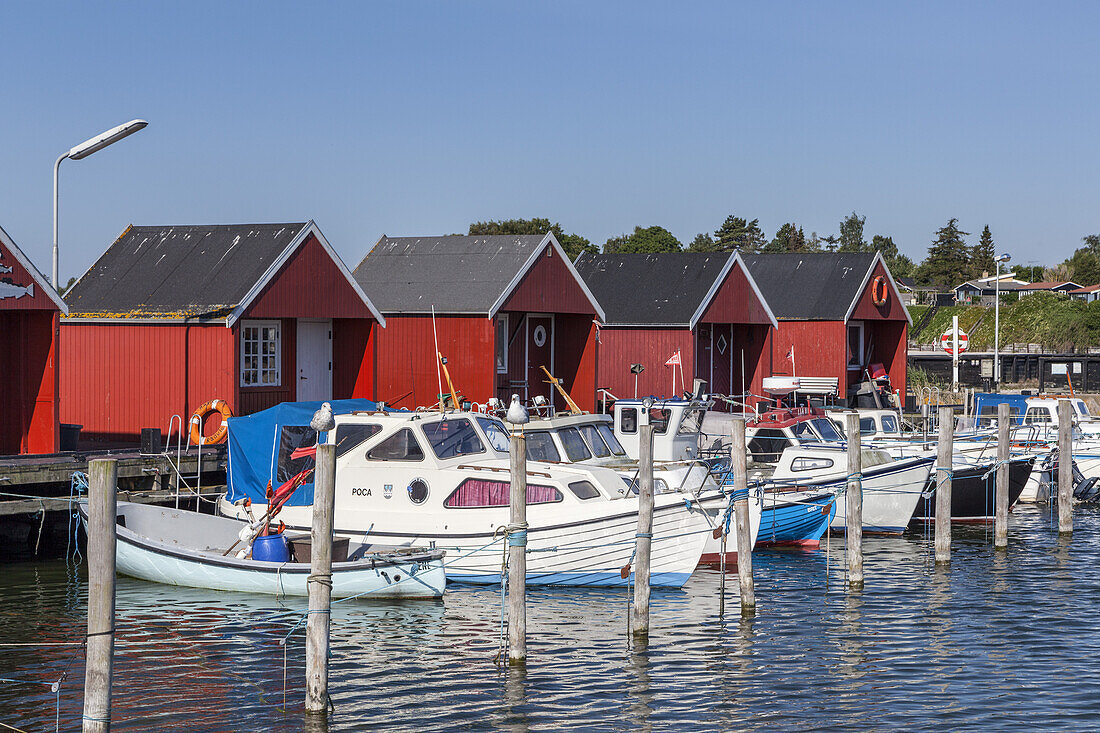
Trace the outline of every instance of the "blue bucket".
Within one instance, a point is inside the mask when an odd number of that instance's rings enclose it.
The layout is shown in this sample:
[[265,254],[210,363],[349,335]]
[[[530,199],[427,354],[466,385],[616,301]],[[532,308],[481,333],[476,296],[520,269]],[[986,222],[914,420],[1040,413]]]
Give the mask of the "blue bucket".
[[290,558],[288,544],[283,534],[274,534],[270,535],[257,536],[253,542],[252,557],[255,560],[273,562],[288,562]]

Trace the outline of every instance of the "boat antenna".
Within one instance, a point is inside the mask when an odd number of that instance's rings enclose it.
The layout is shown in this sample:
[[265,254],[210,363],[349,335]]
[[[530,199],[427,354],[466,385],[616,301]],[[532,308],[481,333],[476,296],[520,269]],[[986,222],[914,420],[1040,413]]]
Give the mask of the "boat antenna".
[[435,349],[437,356],[436,365],[440,413],[444,414],[444,397],[442,389],[441,360],[442,356],[439,350],[438,337],[434,307],[434,303],[432,306],[432,315],[433,333]]

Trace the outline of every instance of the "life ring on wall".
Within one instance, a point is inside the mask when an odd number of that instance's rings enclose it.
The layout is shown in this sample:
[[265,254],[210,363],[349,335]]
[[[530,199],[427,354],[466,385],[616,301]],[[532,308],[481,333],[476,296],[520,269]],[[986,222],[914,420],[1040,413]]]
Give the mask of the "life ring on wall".
[[[190,439],[193,444],[200,445],[218,444],[225,441],[228,433],[227,419],[232,417],[232,412],[227,402],[220,399],[214,399],[201,405],[192,416],[190,422]],[[212,435],[206,438],[203,434],[203,426],[207,417],[216,412],[220,413],[222,420],[219,429]]]
[[874,305],[879,306],[885,305],[887,301],[888,293],[886,280],[884,276],[877,276],[873,279],[872,286],[872,297]]

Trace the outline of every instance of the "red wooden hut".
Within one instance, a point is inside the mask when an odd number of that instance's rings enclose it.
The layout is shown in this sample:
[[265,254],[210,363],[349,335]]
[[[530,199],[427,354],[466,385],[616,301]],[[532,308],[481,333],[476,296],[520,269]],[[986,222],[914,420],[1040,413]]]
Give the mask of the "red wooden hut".
[[691,387],[693,377],[706,380],[710,392],[729,395],[752,391],[759,393],[761,379],[770,374],[766,345],[769,333],[778,323],[738,253],[662,253],[658,254],[582,254],[575,265],[608,314],[600,330],[599,369],[600,385],[617,397],[640,395],[669,395]]
[[349,397],[373,384],[373,346],[377,328],[385,322],[313,221],[302,223],[193,226],[129,226],[65,296],[71,312],[61,323],[68,348],[64,352],[61,406],[64,421],[83,425],[85,438],[115,441],[133,441],[144,427],[167,428],[172,415],[187,416],[209,399],[226,400],[235,414],[248,414],[285,401]]
[[435,404],[441,390],[436,364],[437,340],[457,392],[473,402],[486,403],[491,396],[507,401],[513,393],[528,401],[541,394],[564,408],[540,367],[547,367],[583,409],[594,409],[596,382],[596,321],[604,313],[552,234],[418,237],[381,237],[355,270],[356,279],[370,294],[387,319],[387,329],[378,335],[375,397],[397,407],[411,407]]
[[0,227],[0,377],[4,386],[0,391],[0,455],[31,453],[54,453],[59,449],[58,372],[57,365],[60,313],[67,311],[65,303],[4,230]]
[[772,374],[836,378],[840,397],[864,380],[871,364],[883,364],[890,378],[891,386],[906,394],[907,331],[911,321],[893,277],[879,253],[786,253],[745,255],[745,262],[779,321],[779,327],[770,340]]

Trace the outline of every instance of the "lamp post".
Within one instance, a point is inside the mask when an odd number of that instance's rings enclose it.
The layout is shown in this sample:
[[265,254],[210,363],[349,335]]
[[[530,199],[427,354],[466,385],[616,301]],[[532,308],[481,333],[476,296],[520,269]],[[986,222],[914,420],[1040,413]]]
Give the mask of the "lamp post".
[[53,175],[53,239],[52,262],[52,284],[55,289],[59,289],[58,218],[58,181],[60,164],[65,159],[80,160],[142,129],[148,125],[146,120],[136,119],[106,131],[72,148],[57,158],[55,163]]
[[995,293],[995,332],[994,355],[994,368],[993,372],[995,388],[995,392],[999,392],[1001,377],[1001,366],[999,356],[999,298],[1000,266],[1002,262],[1006,262],[1011,258],[1007,253],[1003,253],[995,258],[996,268]]

